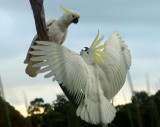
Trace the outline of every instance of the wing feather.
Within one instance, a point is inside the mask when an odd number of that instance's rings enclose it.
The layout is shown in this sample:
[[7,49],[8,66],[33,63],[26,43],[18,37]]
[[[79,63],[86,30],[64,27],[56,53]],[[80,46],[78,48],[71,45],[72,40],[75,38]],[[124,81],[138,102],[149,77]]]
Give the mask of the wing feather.
[[48,78],[49,78],[55,75],[55,72],[53,71],[51,71],[43,77]]
[[[32,47],[31,46],[35,45],[35,41],[39,40],[38,39],[38,35],[36,34],[32,41],[32,42],[29,48],[27,53],[26,58],[24,61],[25,64],[28,64],[31,57],[31,56],[29,52],[31,51]],[[48,30],[51,25],[52,24],[57,20],[55,18],[51,18],[53,19],[48,20],[46,24],[47,28],[48,28]],[[43,42],[43,45],[50,45],[48,44],[44,44]],[[47,41],[47,43],[48,43],[48,42]]]
[[87,84],[90,78],[88,72],[89,72],[86,64],[82,57],[76,53],[70,50],[65,47],[60,45],[53,42],[52,43],[43,41],[37,41],[36,43],[41,45],[38,45],[32,46],[32,48],[37,50],[33,51],[30,51],[30,54],[37,55],[39,55],[37,57],[35,56],[30,59],[32,61],[42,61],[32,66],[35,67],[41,67],[41,69],[37,72],[39,73],[48,72],[45,76],[45,78],[52,77],[53,75],[54,79],[52,80],[57,80],[59,84],[60,83],[64,83],[63,84],[69,92],[71,94],[75,96],[76,100],[77,103],[81,102],[80,101],[84,96],[83,90],[84,92]]
[[127,46],[119,35],[116,31],[114,31],[110,38],[110,39],[105,42],[105,45],[108,45],[104,48],[104,52],[108,53],[106,54],[108,55],[103,55],[102,58],[103,58],[105,62],[103,63],[99,63],[99,65],[104,72],[105,76],[106,79],[108,84],[106,86],[106,83],[101,83],[104,90],[105,96],[109,99],[113,98],[116,95],[123,85],[125,81],[127,72],[129,70],[131,63],[131,57],[130,52]]

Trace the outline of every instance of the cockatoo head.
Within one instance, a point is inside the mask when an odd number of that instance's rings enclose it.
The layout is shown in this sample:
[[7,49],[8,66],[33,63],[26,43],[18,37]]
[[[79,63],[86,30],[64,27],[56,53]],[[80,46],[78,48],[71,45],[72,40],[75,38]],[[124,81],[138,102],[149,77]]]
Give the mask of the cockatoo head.
[[80,53],[80,54],[86,63],[91,64],[95,64],[101,62],[103,62],[103,60],[102,56],[107,54],[106,53],[106,52],[101,51],[101,49],[103,49],[106,45],[107,44],[98,46],[104,38],[104,36],[103,36],[99,39],[98,40],[99,36],[99,30],[98,33],[95,39],[90,48],[86,47],[85,48],[84,46],[85,50],[82,49]]
[[77,11],[70,10],[66,8],[62,7],[64,6],[62,4],[61,7],[65,12],[63,16],[64,16],[65,20],[69,23],[73,23],[77,24],[79,20],[80,16],[80,13],[76,12]]

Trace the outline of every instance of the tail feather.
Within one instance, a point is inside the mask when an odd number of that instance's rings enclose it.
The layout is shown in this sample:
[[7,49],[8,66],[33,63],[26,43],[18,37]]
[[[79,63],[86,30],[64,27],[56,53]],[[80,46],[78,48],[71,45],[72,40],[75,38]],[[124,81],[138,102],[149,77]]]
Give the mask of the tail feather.
[[26,68],[25,72],[31,77],[36,77],[37,76],[37,72],[40,68],[31,67],[33,66],[33,65],[37,63],[38,62],[30,61],[29,62]]
[[110,104],[110,103],[106,98],[102,99],[104,100],[100,102],[96,101],[98,102],[93,101],[88,98],[86,99],[84,100],[86,101],[82,101],[76,112],[77,116],[78,116],[83,120],[92,124],[107,124],[111,122],[114,118],[116,113],[116,110],[112,104]]

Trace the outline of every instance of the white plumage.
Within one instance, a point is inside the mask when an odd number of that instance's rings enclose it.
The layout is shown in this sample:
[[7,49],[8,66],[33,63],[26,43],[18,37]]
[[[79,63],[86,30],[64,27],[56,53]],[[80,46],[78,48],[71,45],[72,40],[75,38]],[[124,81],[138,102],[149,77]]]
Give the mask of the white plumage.
[[[79,117],[87,122],[94,124],[98,124],[102,123],[105,124],[109,123],[114,119],[116,111],[113,105],[109,101],[116,95],[123,85],[125,81],[127,72],[130,67],[131,63],[131,59],[130,52],[124,42],[116,31],[114,31],[109,40],[108,40],[101,46],[97,47],[104,37],[99,38],[99,32],[96,38],[91,47],[81,51],[80,55],[73,51],[72,51],[65,47],[57,44],[53,42],[53,43],[42,41],[37,41],[37,43],[41,45],[32,46],[32,48],[39,51],[31,51],[30,53],[36,56],[30,59],[35,62],[44,61],[37,64],[33,65],[33,67],[42,67],[38,72],[39,73],[50,71],[45,77],[47,78],[54,77],[53,80],[57,80],[59,84],[62,83],[66,87],[70,94],[76,97],[76,103],[80,104],[76,112]],[[103,51],[100,50],[103,49]]]
[[[78,12],[64,8],[62,5],[61,8],[66,12],[57,20],[54,18],[53,18],[48,21],[47,20],[46,26],[48,31],[49,41],[54,42],[58,44],[62,44],[65,40],[67,35],[69,25],[72,23],[76,23],[77,24],[80,17],[80,14]],[[31,56],[28,52],[25,60],[24,63],[28,64],[26,70],[26,72],[29,76],[34,77],[37,75],[37,70],[38,72],[39,68],[32,68],[32,65],[36,63],[36,62],[29,61]],[[38,36],[36,35],[33,40],[29,49],[30,52],[31,50],[31,46],[35,45],[35,42],[38,38]]]

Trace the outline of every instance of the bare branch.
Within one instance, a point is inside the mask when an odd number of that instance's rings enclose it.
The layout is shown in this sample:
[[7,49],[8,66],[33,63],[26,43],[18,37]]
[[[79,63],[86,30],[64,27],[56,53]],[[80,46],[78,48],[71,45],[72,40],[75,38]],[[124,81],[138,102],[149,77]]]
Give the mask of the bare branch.
[[45,18],[43,3],[43,0],[30,0],[30,2],[32,9],[35,21],[36,28],[39,40],[42,40],[49,41],[49,37],[48,36],[46,27]]

